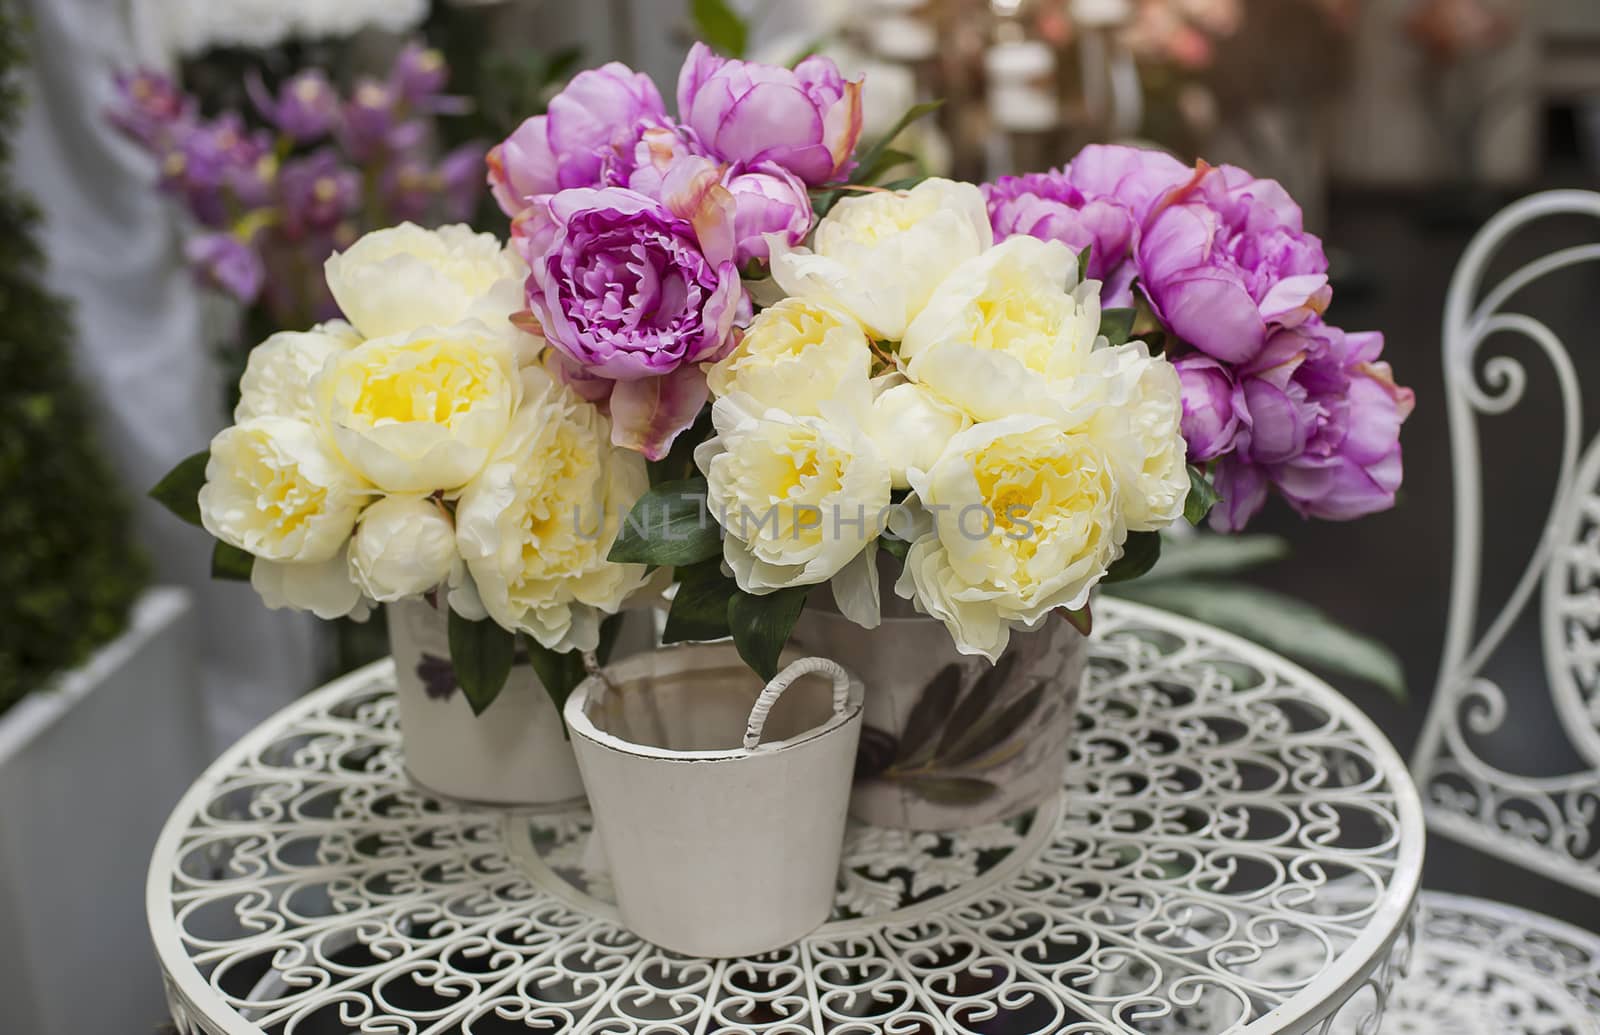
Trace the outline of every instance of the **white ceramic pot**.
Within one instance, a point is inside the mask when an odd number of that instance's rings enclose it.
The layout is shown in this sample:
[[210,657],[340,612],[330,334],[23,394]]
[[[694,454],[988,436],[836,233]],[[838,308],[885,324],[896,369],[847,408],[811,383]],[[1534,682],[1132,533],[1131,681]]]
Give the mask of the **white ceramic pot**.
[[1009,818],[1045,800],[1061,788],[1087,657],[1087,640],[1063,619],[1052,617],[1037,632],[1012,634],[1010,645],[994,666],[986,658],[960,655],[944,625],[912,611],[909,604],[886,593],[884,621],[876,630],[864,630],[839,614],[826,590],[812,596],[789,641],[796,650],[833,659],[860,678],[866,687],[864,720],[850,814],[871,825],[930,831],[963,829]]
[[724,958],[764,953],[791,943],[824,922],[832,908],[862,709],[862,685],[833,663],[808,658],[830,672],[803,674],[784,691],[785,672],[765,689],[729,644],[671,646],[612,665],[574,690],[565,710],[624,923],[638,935],[665,948],[693,956]]
[[502,692],[481,716],[476,716],[455,684],[448,643],[447,614],[422,600],[407,600],[385,606],[395,667],[403,757],[410,776],[427,790],[451,798],[504,805],[560,807],[583,798],[583,784],[558,711],[525,657],[515,664]]

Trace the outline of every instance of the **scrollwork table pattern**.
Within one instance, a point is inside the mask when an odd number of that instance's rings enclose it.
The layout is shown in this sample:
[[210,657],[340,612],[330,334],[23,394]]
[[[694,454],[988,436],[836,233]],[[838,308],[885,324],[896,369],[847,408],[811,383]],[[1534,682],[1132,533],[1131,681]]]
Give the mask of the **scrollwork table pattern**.
[[148,886],[149,917],[180,1032],[223,1034],[580,1032],[625,1035],[668,1033],[1013,1033],[1373,1032],[1407,956],[1422,853],[1421,805],[1398,757],[1371,724],[1326,685],[1267,652],[1205,626],[1132,605],[1101,601],[1072,762],[1057,801],[1011,823],[942,836],[853,827],[833,920],[795,946],[757,959],[712,962],[678,957],[638,941],[617,922],[603,875],[586,869],[587,813],[533,816],[442,802],[413,787],[400,764],[388,662],[367,667],[286,710],[226,753],[182,800],[158,843]]

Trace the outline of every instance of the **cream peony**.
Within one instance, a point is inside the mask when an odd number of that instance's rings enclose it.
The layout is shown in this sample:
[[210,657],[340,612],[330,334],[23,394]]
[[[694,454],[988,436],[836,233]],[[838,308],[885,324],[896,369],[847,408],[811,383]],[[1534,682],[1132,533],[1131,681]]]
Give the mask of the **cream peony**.
[[1182,408],[1181,385],[1176,369],[1163,358],[1149,356],[1143,343],[1136,342],[1116,349],[1101,349],[1094,356],[1104,403],[1096,409],[1085,429],[1111,460],[1117,480],[1124,524],[1132,532],[1160,531],[1182,517],[1190,488],[1187,464],[1187,445],[1181,433]]
[[315,405],[311,384],[330,357],[360,343],[360,337],[348,323],[338,320],[320,324],[305,332],[281,332],[273,334],[250,351],[245,371],[240,380],[240,399],[233,414],[236,423],[258,416],[290,417],[307,421],[315,420]]
[[1077,258],[1062,243],[1017,235],[955,268],[908,329],[897,353],[909,376],[980,420],[992,420],[1020,412],[1041,413],[1074,425],[1084,415],[1081,392],[1089,385],[1078,383],[1099,338],[1101,315],[1098,282],[1077,283]]
[[414,333],[374,339],[332,357],[314,385],[319,421],[341,456],[355,470],[386,492],[413,493],[456,490],[477,475],[499,446],[516,412],[521,393],[513,351],[507,341],[474,320],[438,329],[428,327]]
[[855,318],[874,339],[898,341],[953,268],[987,250],[994,240],[984,200],[976,185],[931,178],[908,191],[855,194],[840,200],[817,225],[811,249],[790,247],[773,237],[771,263],[773,278],[789,295],[829,304]]
[[309,423],[282,417],[256,417],[222,430],[212,440],[204,485],[197,496],[203,525],[214,537],[262,559],[303,563],[327,561],[342,548],[371,489],[331,456]]
[[822,402],[837,396],[842,385],[867,382],[873,357],[864,331],[851,317],[818,302],[789,297],[758,314],[744,333],[736,349],[709,369],[708,382],[711,392],[717,397],[740,393],[762,406],[776,406],[798,415],[816,415]]
[[890,471],[868,435],[869,405],[864,384],[854,394],[822,403],[816,416],[798,416],[735,394],[715,401],[712,411],[716,436],[698,446],[694,457],[708,484],[708,509],[725,531],[724,557],[741,589],[758,594],[797,585],[819,584],[838,574],[881,533],[890,499]]
[[909,488],[908,471],[914,469],[927,471],[937,462],[951,438],[972,425],[971,419],[962,411],[931,392],[925,387],[894,376],[883,379],[873,403],[870,434],[879,452],[889,465],[893,487],[899,489]]
[[453,325],[469,319],[480,319],[493,333],[526,338],[509,325],[509,316],[525,307],[521,288],[528,272],[523,261],[492,234],[475,232],[463,224],[427,230],[408,222],[367,233],[346,250],[330,257],[325,264],[326,281],[341,311],[364,337],[373,338],[409,333],[423,327]]
[[252,567],[251,584],[266,606],[272,609],[287,608],[311,612],[320,618],[329,620],[344,617],[365,620],[370,614],[372,602],[363,597],[361,589],[352,578],[346,550],[342,549],[324,561],[299,563],[272,561],[257,557]]
[[972,427],[954,437],[930,472],[912,476],[920,504],[933,518],[930,527],[912,543],[895,592],[947,626],[960,652],[997,659],[1008,644],[1011,628],[1035,628],[1056,608],[1079,608],[1119,553],[1126,536],[1112,463],[1091,436],[1067,432],[1046,417],[1016,415]]
[[[616,612],[645,578],[645,566],[616,564],[605,560],[623,519],[649,485],[644,462],[638,454],[611,446],[609,422],[594,407],[536,367],[523,370],[523,405],[493,461],[462,491],[456,511],[457,543],[483,610],[504,628],[525,631],[551,650],[595,649],[602,616]],[[451,594],[452,606],[472,598],[464,585]]]
[[457,560],[454,524],[440,502],[427,496],[389,496],[369,506],[362,514],[349,549],[349,575],[367,597],[379,602],[391,602],[426,593],[446,582]]

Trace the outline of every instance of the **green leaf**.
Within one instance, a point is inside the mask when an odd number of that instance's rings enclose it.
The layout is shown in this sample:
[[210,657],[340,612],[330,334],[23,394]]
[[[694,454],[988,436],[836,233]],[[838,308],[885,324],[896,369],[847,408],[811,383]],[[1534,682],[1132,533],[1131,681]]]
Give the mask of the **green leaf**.
[[1188,468],[1190,483],[1190,492],[1186,501],[1184,511],[1185,519],[1192,525],[1199,525],[1206,517],[1214,506],[1222,500],[1208,476],[1192,463]]
[[1115,589],[1113,594],[1181,614],[1243,636],[1295,660],[1341,675],[1367,680],[1403,700],[1407,694],[1402,666],[1394,653],[1378,641],[1338,625],[1325,613],[1295,598],[1247,584],[1200,580],[1156,580]]
[[878,169],[884,152],[888,151],[896,137],[914,122],[937,110],[943,103],[942,99],[914,105],[906,111],[882,137],[858,157],[857,168],[850,181],[852,183],[862,183],[867,181],[859,178],[867,171]]
[[860,166],[852,176],[852,182],[860,184],[874,184],[887,172],[899,166],[918,161],[914,155],[891,147],[879,152],[870,168]]
[[664,644],[688,641],[706,641],[720,639],[731,635],[729,624],[729,604],[737,589],[736,582],[722,573],[720,557],[678,569],[674,573],[679,586],[672,600],[662,638]]
[[245,551],[219,540],[214,545],[211,562],[211,574],[213,578],[249,582],[255,558]]
[[811,200],[814,214],[817,219],[825,217],[843,193],[836,189],[811,191]]
[[1134,308],[1113,308],[1103,310],[1099,333],[1107,338],[1111,346],[1119,346],[1125,344],[1130,340],[1138,311]]
[[707,488],[705,478],[696,477],[657,485],[640,497],[621,527],[608,555],[610,561],[622,563],[641,563],[667,567],[684,567],[722,555],[721,531],[705,506]]
[[1150,578],[1155,579],[1181,578],[1202,575],[1232,574],[1287,558],[1291,551],[1287,540],[1273,535],[1227,535],[1201,533],[1181,536],[1164,536],[1161,558]]
[[1082,635],[1086,637],[1092,634],[1092,613],[1090,603],[1081,608],[1075,610],[1064,608],[1057,609],[1057,613]]
[[1093,246],[1091,244],[1085,246],[1083,250],[1079,252],[1078,259],[1078,283],[1082,283],[1088,280],[1088,271],[1093,252]]
[[739,654],[758,676],[769,681],[777,674],[780,655],[805,604],[810,586],[794,586],[761,596],[738,591],[730,599],[728,605],[728,624]]
[[600,624],[599,640],[595,653],[597,662],[601,665],[605,665],[610,659],[626,619],[625,613],[618,613],[607,616]]
[[880,185],[883,189],[891,191],[903,191],[912,189],[929,178],[928,174],[919,174],[898,179]]
[[545,647],[530,637],[525,637],[529,661],[559,715],[563,715],[563,729],[566,733],[563,709],[570,694],[589,675],[579,652],[575,650],[559,653]]
[[692,0],[690,10],[697,36],[714,49],[729,57],[740,58],[744,56],[748,38],[748,27],[743,18],[733,11],[725,0]]
[[893,536],[880,536],[878,540],[879,547],[903,563],[908,554],[911,543]]
[[205,483],[205,469],[209,459],[209,451],[202,451],[188,457],[179,463],[153,487],[149,491],[148,495],[181,519],[195,526],[202,526],[197,494]]
[[1100,584],[1107,585],[1129,581],[1141,577],[1154,568],[1161,555],[1162,541],[1159,532],[1134,532],[1129,534],[1123,548],[1123,554],[1111,566]]
[[511,670],[515,652],[515,636],[489,619],[471,621],[451,610],[448,620],[448,636],[451,658],[457,682],[475,715],[481,715],[495,700],[503,688]]

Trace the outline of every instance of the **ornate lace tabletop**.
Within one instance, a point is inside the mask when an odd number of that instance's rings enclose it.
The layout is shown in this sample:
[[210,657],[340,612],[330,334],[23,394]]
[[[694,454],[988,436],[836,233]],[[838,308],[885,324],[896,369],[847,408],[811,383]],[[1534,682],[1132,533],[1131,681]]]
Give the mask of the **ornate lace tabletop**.
[[288,707],[226,753],[192,788],[169,819],[153,858],[146,905],[180,1032],[392,1035],[572,1032],[629,1035],[727,1032],[800,1033],[1271,1033],[1373,1032],[1408,947],[1423,848],[1420,802],[1401,762],[1377,729],[1324,683],[1264,650],[1207,627],[1141,607],[1101,600],[1073,755],[1060,798],[1013,822],[944,836],[852,827],[833,920],[795,946],[758,958],[718,962],[680,957],[638,940],[618,923],[604,875],[586,867],[587,811],[534,815],[442,802],[412,786],[401,767],[389,662],[369,666]]

